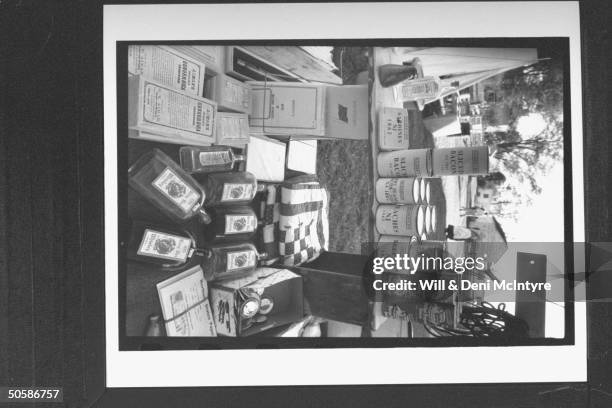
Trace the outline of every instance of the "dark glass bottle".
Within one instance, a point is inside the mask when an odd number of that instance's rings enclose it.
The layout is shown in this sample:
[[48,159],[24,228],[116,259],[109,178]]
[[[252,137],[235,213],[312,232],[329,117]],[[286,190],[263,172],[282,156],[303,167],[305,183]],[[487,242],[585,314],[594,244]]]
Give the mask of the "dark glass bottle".
[[259,260],[266,258],[266,254],[259,254],[255,246],[249,242],[244,242],[246,243],[213,245],[203,250],[204,255],[201,264],[203,270],[212,276],[212,280],[219,280],[238,277],[249,273],[257,267]]
[[218,146],[199,147],[195,146],[187,146],[181,147],[179,151],[181,167],[186,171],[190,173],[208,173],[232,171],[236,163],[246,160],[244,155],[235,154],[232,148],[228,146]]
[[381,65],[378,70],[379,78],[382,87],[390,87],[403,81],[417,78],[418,74],[417,68],[408,62],[404,62],[402,65],[390,64]]
[[185,222],[198,215],[201,221],[207,224],[210,220],[203,207],[206,196],[204,191],[198,183],[167,155],[158,149],[153,149],[145,154],[134,163],[128,171],[129,185],[173,220],[180,223]]
[[250,207],[242,206],[235,206],[231,207],[219,207],[210,209],[210,214],[212,222],[204,228],[204,235],[208,243],[226,242],[233,241],[242,241],[249,240],[254,235],[258,225],[258,220],[256,214]]
[[205,207],[249,204],[255,196],[258,190],[263,188],[263,185],[258,185],[256,178],[252,173],[246,172],[226,172],[204,175],[194,175],[196,180],[200,183],[206,193]]
[[188,263],[193,257],[202,254],[196,248],[195,239],[188,233],[184,231],[175,231],[166,227],[154,226],[144,222],[138,221],[132,221],[127,243],[127,258],[134,261],[155,264],[165,268],[182,266]]

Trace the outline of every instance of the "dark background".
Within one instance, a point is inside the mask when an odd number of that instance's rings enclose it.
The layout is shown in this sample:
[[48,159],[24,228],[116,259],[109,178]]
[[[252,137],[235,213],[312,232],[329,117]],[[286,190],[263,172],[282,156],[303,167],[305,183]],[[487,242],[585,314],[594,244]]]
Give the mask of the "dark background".
[[[0,386],[63,386],[66,407],[92,406],[197,406],[218,407],[250,405],[281,406],[362,406],[605,407],[612,406],[612,357],[609,350],[612,336],[612,304],[608,302],[588,302],[589,384],[546,384],[312,387],[275,387],[186,389],[104,390],[104,271],[103,196],[102,5],[95,1],[0,1],[0,258]],[[587,240],[593,242],[612,241],[612,218],[608,203],[612,197],[609,86],[610,35],[608,26],[612,16],[606,0],[581,1],[584,99],[585,185]],[[610,277],[600,273],[590,279],[591,298],[601,297],[611,288]],[[415,370],[408,362],[395,362]],[[474,368],[483,366],[482,362],[475,361]]]

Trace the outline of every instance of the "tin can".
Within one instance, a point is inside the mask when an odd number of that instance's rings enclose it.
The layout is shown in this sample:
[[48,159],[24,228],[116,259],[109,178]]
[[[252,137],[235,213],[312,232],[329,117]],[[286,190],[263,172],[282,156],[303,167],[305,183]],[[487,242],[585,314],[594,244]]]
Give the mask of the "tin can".
[[382,178],[377,180],[375,188],[376,199],[379,203],[392,204],[418,204],[420,201],[420,182],[418,178]]
[[380,177],[432,177],[432,149],[406,149],[379,153],[377,160],[377,169]]
[[410,127],[408,111],[402,108],[383,107],[379,112],[378,119],[378,142],[380,150],[394,150],[409,149],[409,145]]
[[403,236],[381,235],[376,245],[376,252],[378,257],[393,257],[397,254],[409,254],[409,256],[413,256],[418,249],[418,238],[415,236]]
[[472,146],[470,147],[438,148],[433,149],[432,158],[433,176],[462,175],[476,175],[489,173],[489,152],[487,146]]
[[433,206],[430,206],[430,214],[431,212],[430,221],[430,231],[428,232],[432,233],[436,232],[437,226],[437,208],[434,204]]
[[379,233],[385,235],[395,235],[404,236],[421,235],[424,230],[424,211],[422,206],[418,205],[382,205],[377,208],[376,215],[376,227]]

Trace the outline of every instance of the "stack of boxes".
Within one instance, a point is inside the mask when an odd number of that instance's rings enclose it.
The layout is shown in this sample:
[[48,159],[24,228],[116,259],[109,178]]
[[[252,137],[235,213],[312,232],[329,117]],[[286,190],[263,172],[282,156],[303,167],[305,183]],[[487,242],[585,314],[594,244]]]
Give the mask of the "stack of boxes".
[[[186,266],[204,252],[208,257],[184,275],[178,274],[158,285],[158,292],[168,335],[209,335],[244,336],[303,319],[302,278],[284,269],[244,267],[243,252],[252,251],[249,241],[234,242],[229,228],[255,225],[251,221],[241,224],[237,220],[257,214],[248,206],[259,183],[279,183],[292,174],[315,174],[317,139],[368,139],[368,91],[366,86],[342,86],[278,81],[279,77],[254,82],[226,64],[226,50],[234,47],[132,45],[128,49],[128,137],[139,142],[139,167],[130,169],[130,186],[139,188],[128,193],[154,202],[162,214],[172,215],[174,210],[186,212],[185,218],[168,224],[175,235],[167,234],[152,251],[158,257],[171,246],[173,239],[183,237],[194,246],[181,261]],[[144,231],[159,220],[149,219],[150,224],[137,231],[131,263],[149,255],[138,252]],[[222,276],[217,271],[239,263],[248,275],[228,273]],[[186,208],[170,208],[186,202],[181,196],[189,193],[202,199]],[[196,223],[198,213],[203,221],[207,212],[213,221],[207,225]],[[130,217],[142,218],[139,207],[131,210]],[[178,304],[171,291],[183,294]],[[196,311],[203,303],[207,305],[205,314]],[[165,261],[156,263],[157,268],[167,268]],[[199,296],[186,296],[195,289]],[[163,176],[166,184],[157,182]],[[190,235],[190,228],[198,231]],[[187,327],[194,324],[202,327]]]

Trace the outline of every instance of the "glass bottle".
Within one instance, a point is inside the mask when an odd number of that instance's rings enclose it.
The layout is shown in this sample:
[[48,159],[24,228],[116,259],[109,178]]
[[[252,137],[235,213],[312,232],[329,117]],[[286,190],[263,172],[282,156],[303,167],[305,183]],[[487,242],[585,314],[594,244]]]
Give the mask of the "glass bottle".
[[260,254],[252,243],[244,242],[246,243],[213,245],[203,249],[204,256],[201,263],[202,269],[212,276],[211,280],[218,280],[232,278],[249,273],[257,267],[259,260],[265,259],[267,255],[264,253]]
[[226,172],[222,173],[216,173],[205,175],[195,175],[196,180],[200,183],[206,193],[206,197],[204,205],[207,207],[212,207],[222,205],[234,205],[249,204],[253,199],[258,191],[263,189],[264,185],[258,185],[256,178],[252,173],[246,172]]
[[191,260],[193,256],[200,255],[201,251],[197,250],[195,240],[190,234],[184,231],[179,232],[162,226],[156,226],[140,221],[133,221],[131,225],[130,231],[127,242],[127,258],[134,261],[149,263],[158,265],[165,268],[172,267],[179,267],[184,265]]
[[181,147],[179,151],[181,168],[190,173],[208,173],[230,171],[234,169],[235,164],[245,160],[245,156],[241,155],[235,154],[232,148],[228,146],[216,146],[205,147],[189,146]]
[[238,207],[235,206],[231,207],[219,207],[210,209],[211,223],[204,228],[204,235],[208,243],[226,242],[233,241],[242,241],[250,239],[254,235],[258,225],[258,220],[256,214],[250,207],[242,206]]
[[204,191],[195,180],[167,155],[158,149],[153,149],[137,160],[128,170],[129,185],[164,213],[177,222],[182,223],[198,215],[200,221],[206,223],[211,222],[203,207],[206,196]]
[[153,337],[165,336],[165,330],[163,320],[160,315],[150,315],[148,319],[147,325],[145,329],[144,336]]

